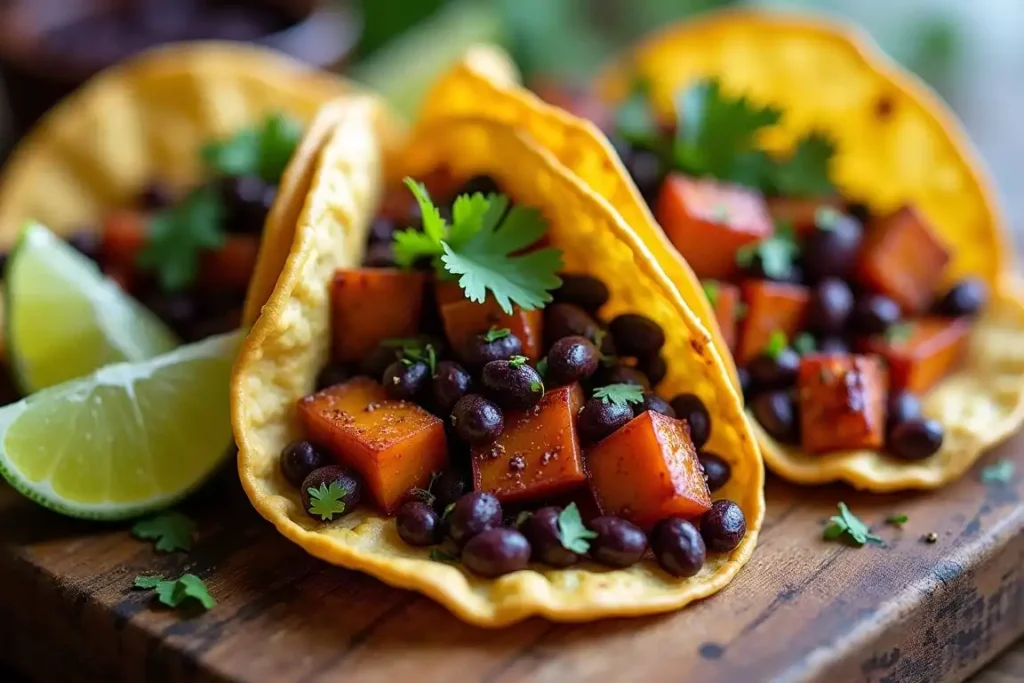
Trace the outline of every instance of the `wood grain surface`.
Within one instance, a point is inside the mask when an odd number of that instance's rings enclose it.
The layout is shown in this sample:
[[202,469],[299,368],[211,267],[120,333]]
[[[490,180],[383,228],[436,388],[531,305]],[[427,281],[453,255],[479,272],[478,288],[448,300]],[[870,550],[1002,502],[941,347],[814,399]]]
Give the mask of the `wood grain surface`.
[[[751,562],[724,592],[680,612],[651,618],[613,620],[574,626],[531,620],[504,630],[481,630],[459,622],[429,600],[311,558],[285,540],[251,510],[229,469],[184,508],[201,523],[197,547],[189,554],[158,555],[119,526],[101,526],[59,518],[0,488],[0,657],[39,681],[313,683],[332,681],[498,681],[699,680],[705,683],[779,681],[933,683],[964,680],[1024,632],[1024,478],[1018,473],[1010,484],[981,484],[977,468],[957,484],[935,494],[872,496],[841,487],[803,489],[770,479],[768,515],[761,542]],[[171,576],[188,569],[205,578],[220,604],[206,614],[181,615],[154,605],[146,594],[130,590],[134,576],[158,572]],[[854,548],[821,540],[822,527],[842,499],[885,539],[885,545]],[[1024,436],[1018,436],[985,459],[1011,458],[1024,473]],[[911,518],[902,530],[884,524],[885,517],[902,512]],[[921,540],[931,530],[939,536],[933,545]]]

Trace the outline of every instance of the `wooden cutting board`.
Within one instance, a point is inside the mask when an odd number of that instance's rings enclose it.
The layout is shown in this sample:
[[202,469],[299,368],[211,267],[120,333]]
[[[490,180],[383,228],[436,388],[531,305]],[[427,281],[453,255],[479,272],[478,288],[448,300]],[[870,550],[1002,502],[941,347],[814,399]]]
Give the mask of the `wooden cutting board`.
[[[586,625],[561,625],[534,619],[503,630],[483,630],[464,624],[427,599],[313,559],[283,539],[249,507],[231,471],[226,471],[183,509],[201,522],[198,544],[191,554],[156,555],[149,544],[132,539],[122,526],[105,526],[60,519],[0,487],[0,657],[41,681],[295,683],[338,681],[526,681],[687,680],[715,683],[778,681],[929,683],[964,680],[1024,631],[1024,436],[1018,436],[985,458],[983,465],[1004,457],[1015,461],[1017,473],[1009,484],[981,484],[978,467],[960,482],[938,493],[872,496],[839,486],[808,490],[770,479],[767,517],[754,558],[724,592],[680,612],[648,618],[608,620]],[[186,616],[154,605],[147,595],[129,589],[137,574],[177,575],[187,569],[205,578],[219,604],[207,613]],[[843,499],[885,539],[885,545],[854,548],[821,539],[823,524]],[[895,512],[910,516],[903,530],[883,524]],[[934,530],[938,542],[929,545],[921,537]]]

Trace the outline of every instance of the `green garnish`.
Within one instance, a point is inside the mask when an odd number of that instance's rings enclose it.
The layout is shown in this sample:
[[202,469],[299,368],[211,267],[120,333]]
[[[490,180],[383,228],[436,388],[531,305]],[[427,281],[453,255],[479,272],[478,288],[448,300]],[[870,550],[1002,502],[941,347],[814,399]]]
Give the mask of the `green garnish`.
[[528,357],[521,355],[515,355],[510,358],[508,362],[510,367],[516,368],[524,365],[529,361]]
[[777,280],[787,280],[792,274],[794,263],[799,253],[799,247],[791,233],[784,230],[777,230],[774,235],[754,244],[745,245],[736,251],[736,263],[743,268],[749,268],[753,263],[755,256],[759,256],[763,272],[770,278]]
[[428,557],[433,561],[441,562],[451,564],[455,564],[459,562],[459,557],[438,548],[432,548]]
[[794,339],[792,343],[792,347],[798,354],[803,355],[813,353],[816,349],[816,341],[813,336],[805,332],[800,332]]
[[501,328],[491,327],[488,331],[483,334],[483,340],[488,343],[493,342],[511,335],[511,330],[507,328]]
[[902,343],[908,341],[913,335],[913,325],[910,323],[897,323],[889,327],[884,334],[885,340],[891,344]]
[[842,218],[842,214],[837,210],[830,206],[822,206],[817,209],[815,213],[814,222],[815,226],[820,230],[827,231],[835,230]]
[[706,297],[712,305],[715,305],[719,293],[720,287],[719,283],[714,281],[703,281],[701,284]]
[[189,600],[197,601],[205,610],[211,609],[216,603],[205,584],[198,576],[188,573],[175,580],[165,580],[162,575],[146,576],[137,576],[134,581],[133,587],[138,589],[155,590],[159,602],[169,607],[176,608]]
[[583,523],[577,505],[573,501],[560,512],[558,520],[559,540],[565,549],[578,554],[585,554],[589,549],[589,540],[597,537],[597,533],[586,528]]
[[657,146],[660,134],[657,118],[650,103],[650,84],[648,80],[636,75],[632,80],[629,94],[622,102],[615,113],[615,130],[621,137],[634,146],[649,148]]
[[838,502],[839,515],[831,517],[829,523],[824,529],[823,536],[825,540],[833,540],[844,537],[849,541],[859,547],[868,542],[877,543],[883,543],[881,538],[871,533],[869,528],[851,512],[844,502]]
[[455,506],[454,502],[447,505],[444,509],[442,515],[442,521],[446,520],[451,513]]
[[201,158],[211,170],[226,176],[241,176],[256,175],[269,183],[278,183],[301,138],[302,128],[300,122],[277,113],[268,116],[255,127],[242,130],[228,138],[206,144],[201,151]]
[[450,279],[451,275],[459,276],[459,283],[469,300],[482,303],[489,291],[503,311],[511,315],[514,304],[525,310],[535,310],[552,300],[551,291],[560,286],[561,281],[557,274],[562,268],[561,250],[548,247],[524,253],[518,253],[537,242],[547,232],[547,224],[536,209],[517,206],[509,207],[509,199],[502,195],[461,195],[454,202],[450,227],[441,216],[424,186],[407,177],[405,181],[419,203],[423,220],[423,230],[403,230],[395,234],[395,257],[400,266],[411,266],[422,258],[430,258],[438,275]]
[[350,493],[348,488],[342,486],[334,480],[329,486],[323,482],[319,488],[310,487],[306,490],[310,498],[310,506],[308,510],[310,514],[319,516],[322,521],[332,521],[334,516],[344,514],[346,507],[343,498]]
[[641,403],[643,400],[643,388],[633,384],[619,383],[621,384],[613,384],[598,388],[594,390],[594,397],[602,400],[606,403],[612,403],[622,406],[635,403]]
[[154,547],[158,552],[190,551],[196,524],[190,518],[178,512],[172,511],[138,521],[131,528],[132,535],[139,539],[146,540],[155,540]]
[[539,393],[544,394],[544,386],[543,382],[537,381],[532,381],[530,384],[530,391],[534,393]]
[[545,378],[548,370],[548,360],[546,356],[540,359],[537,363],[535,368],[538,373],[543,378]]
[[515,526],[517,527],[521,526],[524,522],[532,516],[532,512],[525,510],[518,513],[515,522]]
[[891,515],[886,519],[886,523],[895,526],[901,526],[905,524],[909,519],[906,514],[898,514],[896,515]]
[[813,132],[799,139],[789,157],[775,162],[770,181],[770,190],[779,195],[786,196],[811,197],[829,195],[835,190],[829,179],[829,164],[835,152],[835,143],[821,133]]
[[786,334],[781,330],[773,330],[770,335],[764,350],[764,354],[774,359],[788,347],[788,340]]
[[1012,477],[1015,469],[1014,462],[1007,460],[1000,460],[987,466],[981,471],[980,479],[984,483],[1009,483]]
[[155,272],[162,287],[168,291],[180,291],[194,282],[198,269],[200,251],[217,249],[224,244],[226,237],[222,224],[224,209],[220,197],[212,186],[204,185],[192,189],[182,201],[154,215],[149,224],[145,247],[137,256],[137,265],[141,270]]
[[428,342],[419,347],[407,346],[403,347],[401,362],[408,366],[418,362],[424,362],[429,368],[431,375],[435,374],[436,370],[437,359],[436,352],[433,345]]

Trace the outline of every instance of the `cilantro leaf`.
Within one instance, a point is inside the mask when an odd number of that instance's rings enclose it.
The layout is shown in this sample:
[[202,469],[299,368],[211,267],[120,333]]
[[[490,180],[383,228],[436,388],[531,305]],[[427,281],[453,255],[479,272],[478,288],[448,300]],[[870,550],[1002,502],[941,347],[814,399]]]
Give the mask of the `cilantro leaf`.
[[192,538],[196,528],[196,524],[186,516],[180,513],[173,511],[138,521],[131,527],[131,533],[137,538],[145,540],[155,540],[154,548],[160,552],[189,551],[192,546]]
[[396,232],[394,236],[394,252],[396,263],[401,266],[410,267],[425,256],[434,259],[439,258],[443,253],[442,241],[448,236],[448,225],[431,199],[425,185],[407,177],[404,181],[418,203],[422,217],[422,230],[411,228]]
[[980,477],[983,483],[1008,483],[1012,478],[1015,468],[1014,462],[1007,460],[1000,460],[982,469]]
[[706,297],[712,305],[715,305],[719,293],[720,287],[719,283],[715,281],[703,281],[701,284]]
[[816,229],[824,231],[834,231],[842,219],[842,214],[837,210],[830,206],[822,206],[815,210],[814,222]]
[[769,340],[764,349],[764,354],[774,359],[788,347],[788,340],[784,331],[780,330],[773,330],[769,336]]
[[799,247],[790,231],[783,225],[779,225],[776,230],[775,234],[757,243],[745,245],[736,251],[736,263],[743,268],[748,268],[753,264],[755,257],[760,259],[761,266],[766,276],[775,280],[784,281],[791,277],[795,261],[799,253]]
[[816,341],[813,336],[805,332],[800,332],[794,339],[792,343],[792,347],[798,354],[803,355],[813,353],[816,349]]
[[204,184],[190,191],[183,201],[156,214],[150,221],[145,248],[138,254],[137,263],[140,269],[155,272],[163,288],[169,291],[179,291],[191,285],[197,275],[200,251],[217,249],[224,244],[226,237],[222,227],[224,208],[219,196],[213,187]]
[[229,176],[257,175],[269,183],[278,183],[300,140],[303,131],[298,121],[279,113],[275,113],[268,116],[255,127],[244,129],[225,139],[207,143],[200,151],[201,158],[210,169],[222,175]]
[[895,514],[890,516],[886,519],[886,523],[895,526],[901,526],[907,522],[910,518],[905,514]]
[[423,362],[428,366],[431,375],[436,374],[437,356],[436,351],[432,343],[424,343],[418,340],[420,346],[413,346],[411,345],[402,347],[402,362],[407,365],[411,365],[416,362]]
[[829,178],[829,164],[835,152],[835,146],[832,140],[820,133],[815,132],[799,139],[788,158],[776,162],[770,182],[773,192],[785,196],[813,197],[831,194],[835,189]]
[[135,588],[155,591],[159,602],[169,607],[177,608],[189,600],[197,601],[204,609],[211,609],[216,603],[205,584],[198,576],[188,573],[175,580],[165,580],[162,575],[136,577],[133,586]]
[[510,367],[519,367],[525,365],[529,359],[525,356],[519,355],[515,355],[510,358],[508,362]]
[[909,340],[913,335],[914,329],[911,323],[902,322],[891,325],[885,332],[884,336],[887,342],[891,344],[900,344]]
[[547,356],[543,356],[537,363],[535,368],[539,375],[544,379],[546,375],[548,370],[548,361]]
[[621,383],[619,384],[613,384],[598,388],[594,390],[594,397],[602,400],[606,403],[614,403],[618,405],[624,405],[634,403],[641,403],[643,400],[643,388],[637,385]]
[[504,216],[508,208],[508,197],[492,195],[486,197],[482,194],[477,193],[472,195],[461,195],[457,197],[453,205],[451,230],[446,241],[457,249],[468,243],[473,236],[484,229],[493,230]]
[[484,342],[490,343],[509,336],[511,335],[511,330],[507,328],[498,328],[492,326],[488,331],[484,333],[483,338]]
[[561,511],[558,520],[559,539],[563,547],[572,552],[583,554],[589,550],[589,540],[597,537],[597,533],[586,528],[583,523],[578,509],[574,501]]
[[650,84],[647,79],[640,77],[634,77],[632,81],[629,94],[621,103],[615,113],[614,120],[616,133],[632,145],[642,147],[651,148],[657,145],[660,134],[657,118],[650,102]]
[[838,502],[839,515],[831,517],[829,523],[824,529],[823,536],[826,540],[833,540],[843,537],[855,545],[859,547],[869,542],[876,543],[883,543],[881,538],[871,533],[869,527],[853,514],[844,502]]
[[164,576],[157,574],[158,575],[144,576],[136,576],[132,587],[142,589],[152,589],[161,583],[165,581]]
[[336,480],[328,485],[323,482],[318,489],[311,487],[307,489],[310,500],[309,514],[320,516],[321,521],[332,521],[334,516],[345,514],[346,506],[343,499],[349,492],[348,488],[341,486]]

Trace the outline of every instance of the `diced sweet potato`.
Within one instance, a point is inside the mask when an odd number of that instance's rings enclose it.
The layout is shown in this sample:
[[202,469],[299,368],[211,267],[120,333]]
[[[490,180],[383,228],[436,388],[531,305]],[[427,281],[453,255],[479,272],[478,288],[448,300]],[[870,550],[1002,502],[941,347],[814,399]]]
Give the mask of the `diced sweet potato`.
[[809,297],[808,288],[797,285],[757,280],[744,282],[741,286],[743,300],[746,306],[746,311],[740,323],[740,331],[736,359],[740,365],[744,365],[765,350],[773,333],[781,330],[790,340],[803,329]]
[[574,422],[583,402],[583,393],[579,384],[570,384],[547,392],[536,407],[522,411],[506,411],[503,433],[494,443],[476,447],[472,451],[472,466],[475,490],[491,492],[503,503],[541,501],[583,485],[587,481]]
[[769,213],[774,222],[791,225],[796,234],[804,234],[814,229],[818,210],[822,208],[829,208],[839,211],[844,209],[843,199],[836,197],[812,198],[786,197],[771,197],[766,200]]
[[128,210],[120,210],[112,212],[105,217],[102,224],[100,248],[101,262],[105,270],[112,271],[135,268],[138,255],[145,246],[147,234],[145,216],[140,212]]
[[711,302],[722,336],[730,352],[735,352],[740,306],[740,290],[736,285],[712,280],[702,282],[706,294]]
[[425,274],[394,269],[343,269],[336,272],[331,286],[333,350],[336,361],[347,362],[360,360],[377,347],[383,339],[414,336],[417,331],[423,302],[425,282]]
[[942,279],[944,269],[950,259],[949,252],[932,230],[924,216],[912,206],[905,206],[895,212],[876,220],[870,225],[856,268],[857,278],[865,287],[893,298],[908,315],[922,312],[928,308]]
[[525,311],[515,306],[511,315],[506,314],[491,297],[480,303],[464,300],[441,305],[441,314],[447,339],[453,348],[458,352],[463,347],[467,339],[473,334],[484,332],[493,327],[508,329],[519,338],[523,346],[523,354],[535,362],[540,356],[542,348],[542,330],[543,316],[540,310]]
[[590,486],[602,514],[623,517],[644,528],[649,528],[661,519],[670,516],[697,518],[711,507],[710,494],[685,422],[667,417],[654,411],[646,411],[590,449],[585,456],[590,479]]
[[930,389],[956,367],[963,358],[967,348],[971,325],[969,320],[928,317],[909,322],[897,329],[905,330],[907,334],[872,337],[860,342],[859,347],[863,352],[877,354],[884,358],[888,365],[891,390],[909,390],[919,394]]
[[740,248],[760,241],[772,235],[773,227],[764,199],[757,192],[737,186],[706,179],[695,179],[678,174],[670,174],[660,189],[655,211],[657,219],[670,240],[699,278],[730,279],[739,273],[735,255]]
[[353,468],[362,475],[375,502],[387,514],[394,512],[404,494],[412,487],[427,487],[431,473],[445,468],[448,461],[448,450],[443,421],[411,402],[388,400],[381,385],[364,376],[326,389],[298,401],[299,418],[309,439],[323,448],[343,464]]
[[809,453],[822,453],[831,451],[857,449],[875,449],[883,446],[888,388],[887,372],[881,360],[874,356],[838,354],[809,354],[801,359],[798,377],[798,386],[803,450]]
[[202,255],[200,265],[200,281],[204,287],[212,289],[226,289],[234,291],[245,291],[254,271],[260,243],[256,235],[230,235],[218,250],[206,252]]
[[450,303],[454,303],[466,300],[463,290],[456,280],[444,280],[436,279],[433,284],[434,288],[435,299],[439,307]]

